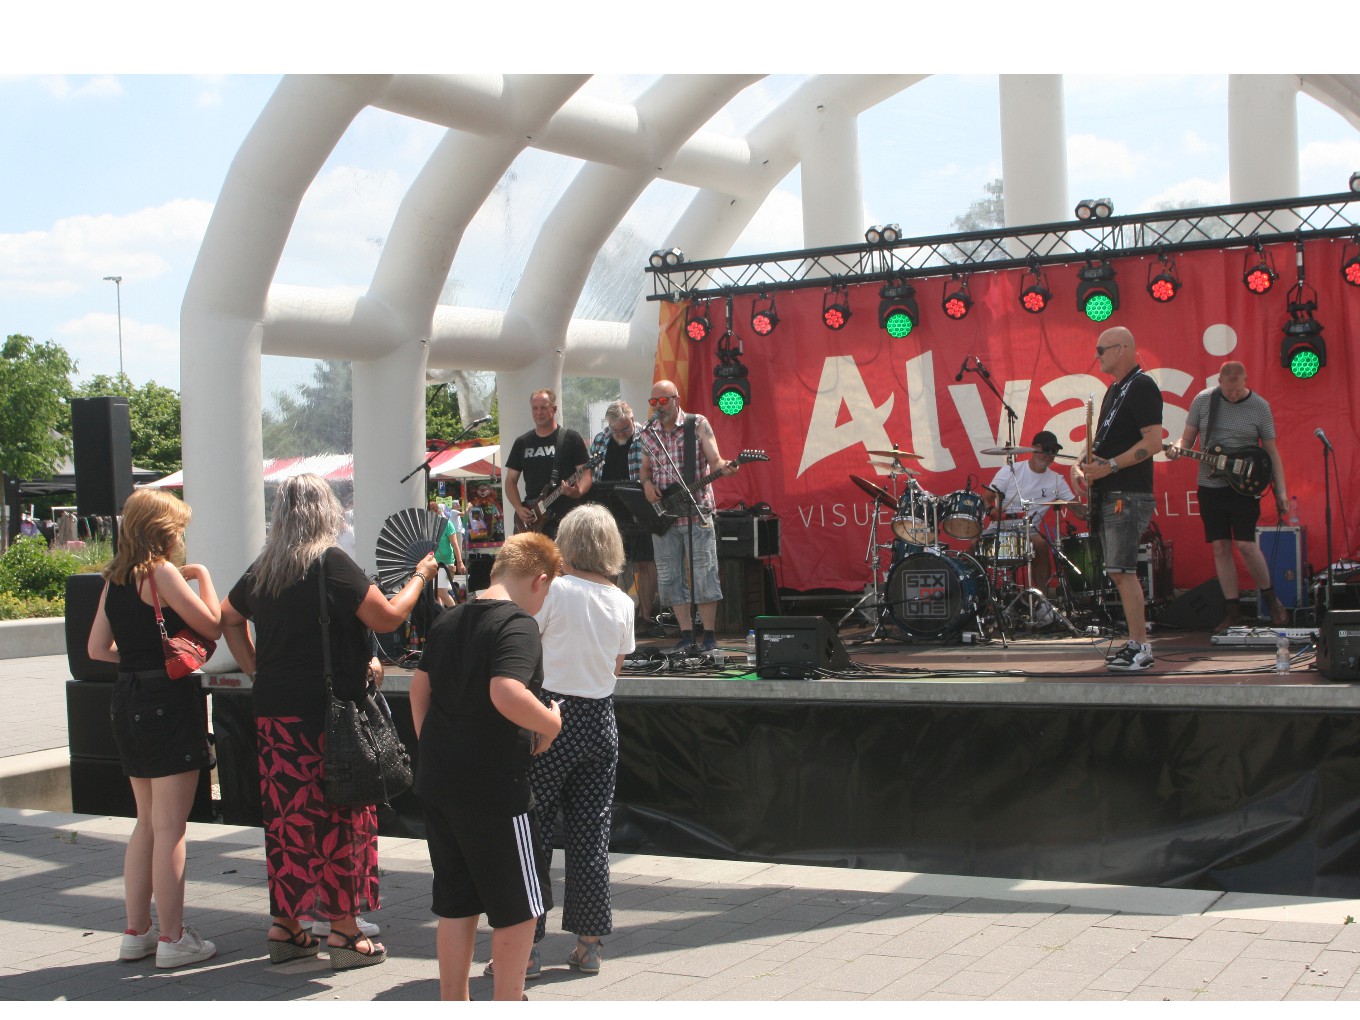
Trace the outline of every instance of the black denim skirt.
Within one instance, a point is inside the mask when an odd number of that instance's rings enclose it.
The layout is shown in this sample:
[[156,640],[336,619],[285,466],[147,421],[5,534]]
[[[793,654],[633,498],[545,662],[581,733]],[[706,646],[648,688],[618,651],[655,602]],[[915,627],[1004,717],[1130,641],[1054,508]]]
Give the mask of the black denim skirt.
[[131,778],[157,778],[214,767],[215,761],[208,739],[206,720],[206,696],[195,678],[172,680],[162,671],[119,672],[110,705],[111,722],[124,773]]

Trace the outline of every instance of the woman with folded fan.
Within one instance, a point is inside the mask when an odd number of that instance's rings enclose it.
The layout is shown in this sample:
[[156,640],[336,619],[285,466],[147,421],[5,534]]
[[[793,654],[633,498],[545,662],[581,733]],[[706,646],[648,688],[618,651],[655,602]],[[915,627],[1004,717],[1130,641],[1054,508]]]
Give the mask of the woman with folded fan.
[[[201,688],[192,677],[174,680],[167,675],[157,605],[167,632],[173,635],[186,627],[211,640],[220,636],[220,606],[207,569],[200,564],[172,565],[183,553],[183,538],[191,508],[171,494],[155,489],[135,490],[124,504],[117,552],[104,574],[106,580],[86,647],[91,659],[114,662],[120,666],[111,701],[111,720],[123,770],[129,778],[136,802],[136,822],[125,853],[124,881],[128,926],[120,943],[120,959],[134,961],[155,954],[157,967],[166,969],[201,962],[215,955],[215,946],[183,922],[186,826],[202,770],[215,764],[207,737],[205,704]],[[152,927],[151,907],[154,898],[159,926]]]
[[[299,919],[310,914],[329,924],[327,944],[334,971],[383,963],[387,951],[371,937],[377,929],[357,917],[362,906],[379,908],[376,808],[341,808],[324,801],[322,767],[328,698],[321,612],[323,572],[332,683],[337,698],[360,701],[368,683],[381,684],[382,664],[372,656],[370,631],[391,632],[402,624],[439,568],[433,555],[427,555],[390,602],[336,542],[343,520],[342,508],[325,479],[304,473],[279,485],[265,548],[222,603],[223,634],[242,671],[252,674],[272,924],[266,939],[272,964],[317,955],[321,940],[303,928]],[[253,640],[246,621],[256,623]]]

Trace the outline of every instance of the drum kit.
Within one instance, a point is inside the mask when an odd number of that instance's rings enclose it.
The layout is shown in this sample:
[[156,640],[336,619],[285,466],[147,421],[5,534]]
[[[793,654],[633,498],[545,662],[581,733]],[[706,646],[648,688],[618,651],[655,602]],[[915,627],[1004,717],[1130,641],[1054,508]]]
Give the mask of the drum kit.
[[[869,462],[890,477],[891,491],[853,473],[849,479],[874,500],[875,512],[869,518],[866,559],[872,577],[863,597],[837,622],[840,627],[857,614],[873,624],[873,631],[858,644],[884,638],[913,641],[943,641],[997,637],[1007,642],[1009,633],[1066,632],[1077,636],[1115,624],[1110,604],[1118,605],[1094,536],[1077,532],[1051,544],[1057,567],[1058,587],[1052,596],[1027,584],[1034,551],[1029,522],[1048,507],[1060,514],[1077,503],[1069,500],[1020,501],[1020,511],[1002,515],[995,528],[990,528],[986,499],[971,487],[937,496],[922,488],[907,461],[921,459],[920,455],[901,450],[867,452],[889,460]],[[982,454],[1004,456],[1014,465],[1014,456],[1036,452],[1034,448],[1010,445],[982,450]],[[891,540],[880,533],[886,523]],[[907,479],[899,493],[899,478]]]

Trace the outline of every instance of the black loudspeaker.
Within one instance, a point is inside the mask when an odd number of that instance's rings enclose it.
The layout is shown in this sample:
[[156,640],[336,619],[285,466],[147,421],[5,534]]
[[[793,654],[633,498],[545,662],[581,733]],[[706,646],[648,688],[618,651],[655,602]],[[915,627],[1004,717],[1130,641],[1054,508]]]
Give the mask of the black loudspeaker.
[[814,677],[818,671],[847,669],[852,663],[842,642],[828,621],[822,617],[775,616],[758,618],[755,622],[757,653],[757,674],[764,679],[805,679]]
[[93,660],[87,654],[88,639],[104,585],[104,579],[99,573],[68,575],[65,592],[65,628],[66,650],[71,677],[76,680],[93,680],[114,681],[117,673],[117,663]]
[[1326,614],[1319,626],[1316,659],[1318,671],[1330,680],[1360,680],[1360,610],[1332,610]]
[[718,604],[715,623],[718,633],[743,635],[754,626],[756,618],[765,614],[778,612],[777,593],[773,570],[768,561],[747,559],[724,558],[719,560],[719,575],[723,598]]
[[1165,627],[1182,630],[1211,630],[1222,620],[1226,612],[1226,602],[1216,576],[1162,606],[1156,617],[1156,622]]
[[467,569],[467,585],[470,597],[472,592],[480,592],[490,586],[490,576],[491,568],[494,562],[494,554],[473,552],[465,555],[465,565]]
[[752,514],[724,511],[716,514],[714,518],[716,528],[717,550],[719,558],[754,558],[780,555],[780,519],[776,516],[757,516]]
[[71,404],[78,511],[81,516],[117,516],[133,490],[129,406],[126,398],[118,397],[72,398]]

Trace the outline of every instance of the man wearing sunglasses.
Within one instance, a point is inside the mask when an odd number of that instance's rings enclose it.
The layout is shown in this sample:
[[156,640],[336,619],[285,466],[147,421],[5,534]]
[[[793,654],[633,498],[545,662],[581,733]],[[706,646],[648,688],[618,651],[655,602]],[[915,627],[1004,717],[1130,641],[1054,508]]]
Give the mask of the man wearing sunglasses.
[[[549,389],[540,389],[531,394],[530,405],[534,428],[516,438],[506,462],[503,477],[505,495],[515,512],[515,533],[527,530],[535,523],[536,513],[526,502],[535,503],[553,487],[560,487],[562,496],[552,503],[550,521],[538,529],[555,538],[558,523],[589,490],[592,479],[591,472],[584,472],[576,485],[568,485],[565,480],[589,461],[585,443],[580,434],[556,423],[557,406],[555,392]],[[520,496],[519,485],[521,474],[525,484],[524,499]]]
[[1100,537],[1106,572],[1117,589],[1129,632],[1127,644],[1106,658],[1107,669],[1118,672],[1140,672],[1151,668],[1155,661],[1147,636],[1143,591],[1136,573],[1139,542],[1155,511],[1152,459],[1162,445],[1162,397],[1159,387],[1138,365],[1134,336],[1126,327],[1113,327],[1102,332],[1095,347],[1101,370],[1116,380],[1107,390],[1096,423],[1090,463],[1079,461],[1072,470],[1072,484],[1080,492],[1089,492],[1093,532]]
[[[659,503],[668,488],[684,478],[703,513],[681,515],[665,534],[652,536],[661,604],[671,608],[682,630],[677,652],[716,650],[715,630],[717,603],[722,598],[712,512],[716,508],[711,484],[695,490],[691,484],[706,473],[734,474],[740,465],[722,459],[711,425],[704,416],[680,411],[677,386],[667,379],[653,385],[650,401],[654,423],[643,432],[643,456],[639,474],[647,500]],[[697,605],[704,632],[696,636],[692,631],[693,607]],[[693,592],[690,585],[686,558],[693,571]]]

